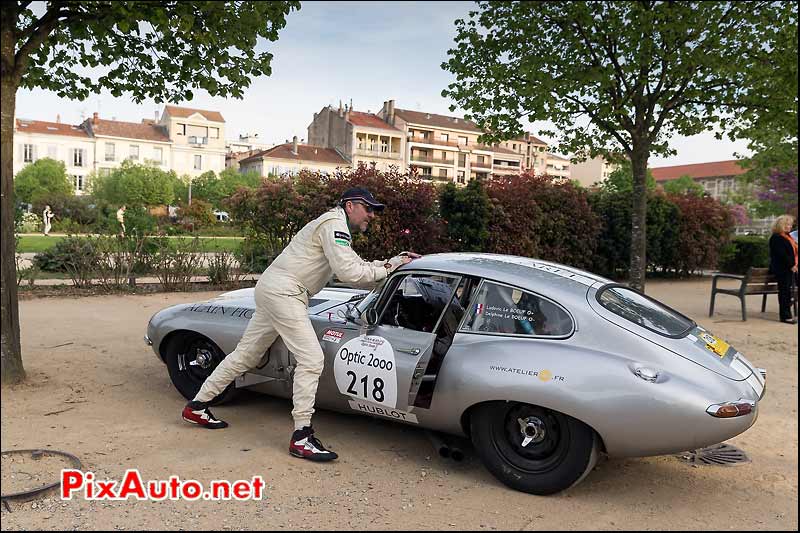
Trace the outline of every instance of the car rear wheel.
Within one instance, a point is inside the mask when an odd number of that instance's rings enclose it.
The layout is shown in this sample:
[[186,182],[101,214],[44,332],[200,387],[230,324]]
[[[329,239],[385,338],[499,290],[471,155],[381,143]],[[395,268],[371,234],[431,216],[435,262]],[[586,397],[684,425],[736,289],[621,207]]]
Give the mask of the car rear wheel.
[[[179,392],[188,400],[193,399],[207,378],[225,357],[225,353],[212,341],[203,335],[188,333],[189,334],[176,335],[169,339],[165,349],[164,356],[171,381]],[[232,382],[224,391],[210,402],[211,405],[217,405],[231,400],[237,392]]]
[[590,427],[576,419],[559,412],[528,404],[509,402],[493,402],[478,406],[471,419],[471,434],[473,443],[487,469],[502,482],[516,490],[539,495],[552,494],[568,488],[582,480],[596,464],[599,448],[599,437]]

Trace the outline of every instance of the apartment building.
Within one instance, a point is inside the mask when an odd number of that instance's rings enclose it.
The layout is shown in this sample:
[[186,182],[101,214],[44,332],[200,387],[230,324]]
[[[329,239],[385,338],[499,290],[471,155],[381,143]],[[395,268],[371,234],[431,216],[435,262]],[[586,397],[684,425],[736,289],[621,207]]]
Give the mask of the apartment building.
[[464,184],[473,179],[487,179],[493,175],[514,174],[521,172],[523,156],[513,150],[500,146],[489,146],[478,142],[478,137],[483,133],[473,122],[461,118],[396,108],[394,100],[385,101],[382,108],[377,114],[381,119],[401,132],[405,140],[405,162],[408,167],[416,167],[420,176],[435,181],[452,182]]
[[522,167],[523,171],[532,171],[538,175],[544,174],[546,169],[548,144],[544,141],[527,132],[521,137],[500,143],[505,147],[523,156]]
[[332,172],[341,167],[349,167],[350,163],[334,149],[299,143],[296,135],[292,142],[281,144],[267,150],[262,150],[251,156],[239,161],[240,171],[245,172],[255,171],[261,176],[275,176],[294,175],[304,169],[313,171]]
[[159,118],[144,119],[139,123],[102,119],[97,112],[79,125],[62,124],[59,119],[55,122],[15,119],[14,174],[39,158],[50,157],[64,162],[75,187],[75,194],[83,194],[88,188],[89,175],[93,172],[105,176],[125,160],[155,165],[166,171],[173,170],[180,176],[196,176],[210,170],[221,172],[225,167],[224,119],[219,112],[194,109],[167,105]]
[[319,112],[314,114],[313,120],[308,127],[308,144],[334,150],[347,161],[349,166],[356,167],[360,164],[370,165],[374,163],[379,170],[387,170],[393,165],[403,172],[407,167],[404,156],[405,148],[405,138],[403,132],[372,113],[354,111],[352,104],[342,107],[341,102],[337,110],[328,105]]
[[747,172],[739,165],[737,160],[722,161],[683,165],[679,165],[651,168],[652,173],[656,183],[662,185],[666,182],[685,176],[689,176],[696,182],[703,186],[706,193],[718,200],[724,202],[729,201],[732,195],[739,190],[736,177]]
[[552,177],[562,178],[567,180],[571,179],[571,167],[569,159],[553,153],[546,153],[545,165],[545,169],[544,173]]
[[210,170],[218,173],[225,169],[226,142],[225,137],[225,120],[218,111],[210,111],[167,105],[162,113],[159,125],[166,130],[172,145],[172,157],[170,163],[170,169],[175,171],[179,175],[197,176]]
[[618,164],[611,163],[601,156],[597,156],[584,162],[571,164],[571,179],[576,180],[584,187],[591,187],[607,180],[611,173],[619,168]]
[[88,176],[94,168],[94,141],[86,130],[79,126],[61,123],[58,117],[56,122],[51,122],[19,119],[15,119],[14,150],[13,172],[15,176],[22,168],[38,159],[47,157],[64,162],[66,167],[66,172],[73,184],[76,194],[83,194],[88,184]]

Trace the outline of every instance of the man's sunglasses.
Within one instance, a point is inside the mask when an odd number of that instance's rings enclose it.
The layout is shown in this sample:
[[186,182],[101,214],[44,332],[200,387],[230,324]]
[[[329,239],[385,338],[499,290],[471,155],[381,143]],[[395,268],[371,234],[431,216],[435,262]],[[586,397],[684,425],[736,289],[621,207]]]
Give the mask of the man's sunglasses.
[[372,214],[376,211],[374,207],[364,202],[358,201],[354,201],[353,203],[362,205],[368,213]]

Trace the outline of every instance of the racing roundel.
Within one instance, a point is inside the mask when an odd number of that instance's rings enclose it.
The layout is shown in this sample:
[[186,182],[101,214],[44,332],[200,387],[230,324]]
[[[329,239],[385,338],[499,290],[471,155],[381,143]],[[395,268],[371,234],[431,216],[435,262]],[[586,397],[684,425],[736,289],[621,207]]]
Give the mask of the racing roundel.
[[397,397],[397,389],[396,366],[393,349],[388,340],[382,337],[362,335],[345,343],[337,352],[334,364],[334,373],[337,386],[340,392],[355,399],[360,399],[376,404],[392,408],[396,407]]

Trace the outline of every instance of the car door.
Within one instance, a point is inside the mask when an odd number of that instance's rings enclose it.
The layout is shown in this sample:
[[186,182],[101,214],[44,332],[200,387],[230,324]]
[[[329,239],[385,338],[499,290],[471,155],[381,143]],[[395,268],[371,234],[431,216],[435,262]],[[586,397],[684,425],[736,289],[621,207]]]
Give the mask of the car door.
[[403,272],[394,275],[387,283],[373,307],[377,319],[371,326],[363,322],[359,334],[340,344],[333,356],[332,372],[336,388],[352,410],[385,416],[402,421],[416,422],[416,418],[410,411],[434,349],[437,327],[460,281],[460,276],[425,272]]

